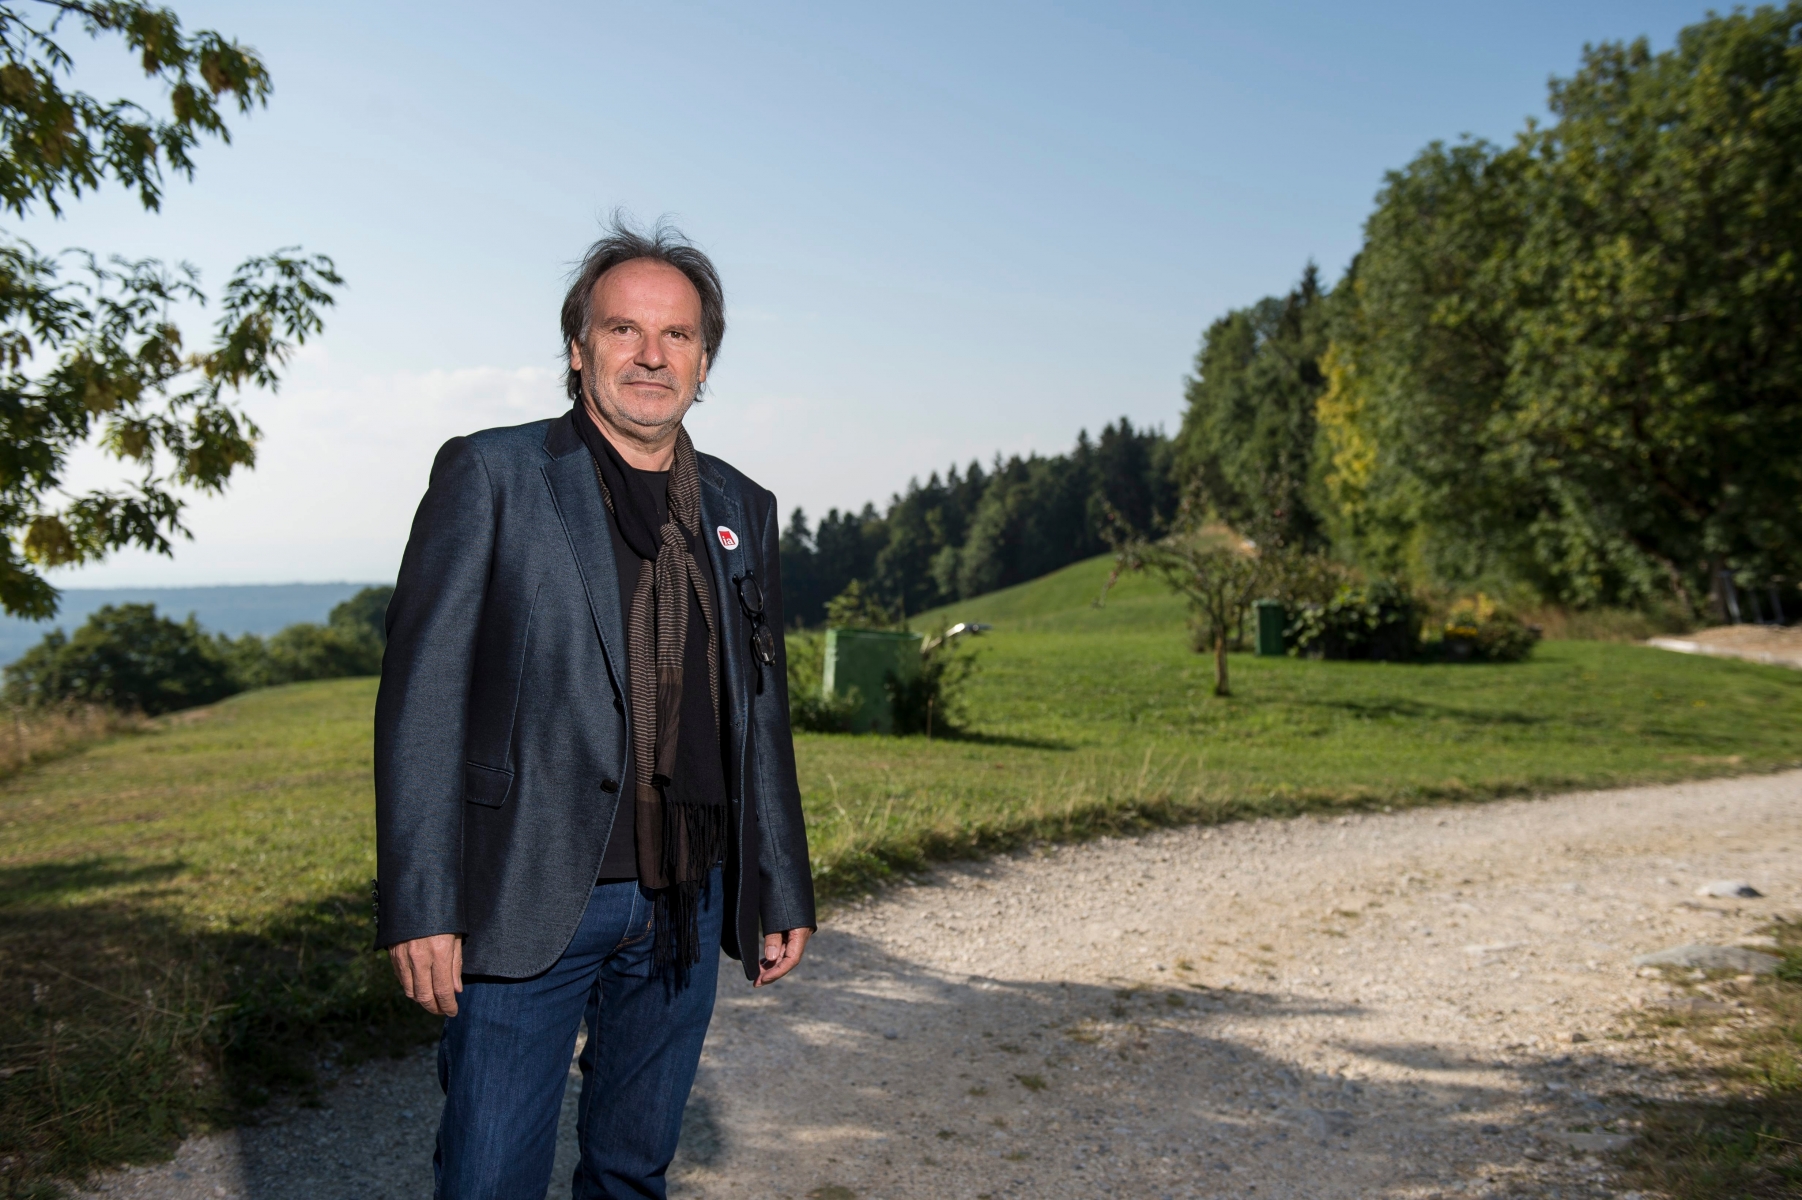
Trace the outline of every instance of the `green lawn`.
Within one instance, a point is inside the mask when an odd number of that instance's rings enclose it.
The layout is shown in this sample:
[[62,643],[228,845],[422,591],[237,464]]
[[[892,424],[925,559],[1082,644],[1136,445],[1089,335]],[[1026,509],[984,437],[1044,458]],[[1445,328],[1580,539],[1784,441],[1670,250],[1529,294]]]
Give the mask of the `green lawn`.
[[916,618],[916,629],[975,619],[996,626],[979,641],[982,665],[970,688],[971,739],[956,741],[815,735],[798,737],[803,790],[817,866],[829,888],[839,891],[926,856],[1044,836],[1075,836],[1147,823],[1346,805],[1378,805],[1603,786],[1783,767],[1802,763],[1802,673],[1615,643],[1546,642],[1522,664],[1333,663],[1231,655],[1232,697],[1212,696],[1212,661],[1187,649],[1181,603],[1147,578],[1127,576],[1096,609],[1109,564],[1097,558],[1025,585]]
[[[1507,666],[1338,664],[1232,657],[1233,697],[1211,696],[1211,664],[1186,649],[1181,606],[1144,579],[1126,579],[1103,609],[1089,606],[1107,572],[1098,560],[934,616],[992,621],[971,695],[971,735],[954,741],[803,734],[796,745],[821,892],[841,896],[928,858],[1176,821],[1493,795],[1770,769],[1802,763],[1802,673],[1601,643],[1547,642],[1528,663]],[[229,1117],[279,1082],[306,1089],[312,1062],[415,1044],[432,1025],[406,1008],[369,945],[366,886],[373,869],[369,734],[374,680],[348,680],[255,691],[0,782],[0,1195],[28,1195],[48,1176],[163,1153],[179,1133]]]
[[312,1054],[416,1044],[430,1027],[400,1002],[381,962],[366,952],[371,936],[363,893],[373,865],[369,737],[375,680],[361,679],[269,689],[158,722],[154,732],[122,737],[0,784],[0,1169],[0,1196],[38,1195],[45,1177],[78,1173],[89,1165],[159,1158],[180,1134],[228,1118],[276,1084],[308,1085]]

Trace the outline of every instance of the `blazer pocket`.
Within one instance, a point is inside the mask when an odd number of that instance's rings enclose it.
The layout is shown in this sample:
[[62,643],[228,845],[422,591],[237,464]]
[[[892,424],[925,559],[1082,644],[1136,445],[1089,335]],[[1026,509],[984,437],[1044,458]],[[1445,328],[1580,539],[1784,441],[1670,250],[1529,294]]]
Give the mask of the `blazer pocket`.
[[513,772],[466,762],[464,769],[464,798],[468,802],[494,808],[502,807],[509,794],[514,780]]

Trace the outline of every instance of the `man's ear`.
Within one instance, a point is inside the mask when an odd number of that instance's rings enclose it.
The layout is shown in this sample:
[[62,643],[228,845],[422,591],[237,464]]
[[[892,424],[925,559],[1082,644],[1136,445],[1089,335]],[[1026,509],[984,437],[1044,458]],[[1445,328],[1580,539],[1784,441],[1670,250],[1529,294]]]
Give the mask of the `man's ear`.
[[580,345],[579,341],[573,340],[569,344],[569,365],[571,370],[579,373],[584,369]]
[[700,367],[697,384],[700,385],[705,383],[708,375],[709,360],[708,356],[704,353],[700,363]]

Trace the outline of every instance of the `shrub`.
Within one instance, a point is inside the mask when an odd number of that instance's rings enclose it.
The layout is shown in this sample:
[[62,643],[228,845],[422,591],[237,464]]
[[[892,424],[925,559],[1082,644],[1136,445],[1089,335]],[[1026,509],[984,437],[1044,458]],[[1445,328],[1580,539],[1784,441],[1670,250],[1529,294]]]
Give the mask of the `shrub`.
[[850,732],[853,716],[861,704],[861,698],[854,693],[843,698],[823,695],[824,657],[824,636],[818,633],[791,633],[785,636],[786,667],[791,725],[795,730],[828,733]]
[[1539,630],[1524,623],[1520,618],[1483,595],[1479,594],[1472,599],[1461,602],[1452,609],[1442,626],[1441,653],[1453,661],[1515,662],[1526,659],[1541,636]]
[[271,667],[272,682],[280,683],[380,674],[382,645],[366,627],[358,625],[319,625],[303,623],[289,626],[268,640],[267,651]]
[[1302,657],[1353,660],[1406,661],[1419,652],[1420,614],[1415,600],[1405,588],[1393,582],[1381,581],[1363,585],[1341,585],[1327,602],[1298,605],[1287,629],[1287,640],[1292,653]]
[[829,628],[892,630],[905,628],[905,624],[899,611],[882,603],[880,599],[865,589],[860,581],[853,579],[841,593],[826,605],[827,624]]
[[234,678],[245,688],[305,681],[380,674],[385,638],[385,612],[393,587],[369,587],[331,609],[327,624],[297,623],[266,639],[254,634],[218,639],[221,653],[230,664]]
[[392,586],[365,587],[351,598],[333,607],[328,617],[328,625],[334,629],[367,630],[374,638],[379,647],[386,647],[385,610],[395,590]]
[[890,674],[884,682],[891,704],[894,732],[898,735],[927,734],[954,735],[961,731],[967,716],[965,705],[965,686],[976,668],[976,655],[967,638],[946,636],[947,630],[941,629],[924,641],[919,673],[911,679],[903,681]]
[[193,617],[181,624],[158,615],[153,604],[102,606],[70,637],[58,629],[4,670],[8,702],[29,708],[82,702],[153,715],[208,703],[243,690],[217,640],[204,635]]

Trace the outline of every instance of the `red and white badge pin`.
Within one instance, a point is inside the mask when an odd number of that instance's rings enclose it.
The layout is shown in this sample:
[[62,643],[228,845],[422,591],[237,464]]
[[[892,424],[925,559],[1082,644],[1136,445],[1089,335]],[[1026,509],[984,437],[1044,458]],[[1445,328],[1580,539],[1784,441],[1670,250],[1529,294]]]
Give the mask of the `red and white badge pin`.
[[720,543],[725,550],[735,550],[739,544],[738,536],[728,527],[722,525],[717,527],[716,532]]

